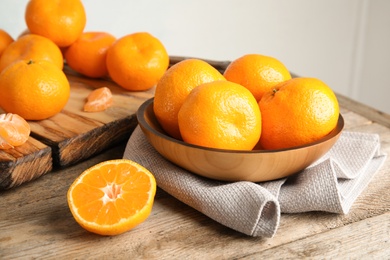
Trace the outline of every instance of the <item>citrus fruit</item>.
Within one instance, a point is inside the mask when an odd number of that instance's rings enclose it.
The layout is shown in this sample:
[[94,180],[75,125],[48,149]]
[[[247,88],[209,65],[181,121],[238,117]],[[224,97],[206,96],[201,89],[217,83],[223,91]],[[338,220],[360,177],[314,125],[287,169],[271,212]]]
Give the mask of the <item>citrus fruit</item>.
[[158,121],[166,132],[171,136],[178,139],[181,139],[178,123],[178,113],[180,108],[188,94],[197,86],[204,83],[220,80],[225,80],[222,74],[208,63],[198,59],[188,59],[177,63],[168,69],[156,85],[154,101],[154,112]]
[[305,145],[317,141],[328,134],[336,127],[339,116],[339,106],[338,101],[332,89],[319,79],[311,78],[294,78],[279,84],[272,90],[267,92],[260,101],[259,104],[262,115],[262,134],[260,140],[261,147],[265,149],[282,149]]
[[283,63],[276,59],[276,58],[259,54],[248,54],[238,58],[238,59],[232,61],[225,70],[224,75],[227,80],[240,84],[249,89],[255,97],[258,102],[264,93],[270,90],[277,84],[286,80],[291,79],[291,75]]
[[50,62],[42,60],[36,61],[28,60],[22,60],[14,63],[7,67],[0,75],[0,105],[6,112],[17,114],[27,120],[40,120],[48,118],[60,112],[66,104],[70,95],[70,85],[64,73],[57,66]]
[[257,102],[249,90],[238,84],[227,81],[213,81],[215,82],[205,83],[194,88],[187,97],[181,107],[178,114],[178,121],[179,127],[183,141],[192,144],[213,148],[239,150],[252,150],[259,140],[261,133],[261,113]]
[[87,97],[87,101],[84,105],[83,111],[88,112],[97,112],[106,110],[107,108],[111,106],[113,102],[111,90],[109,88],[105,87],[101,87],[92,91]]
[[84,32],[81,36],[64,51],[64,56],[66,61],[70,68],[86,76],[94,78],[98,78],[103,77],[108,75],[106,64],[106,56],[108,48],[111,46],[116,39],[113,35],[105,32]]
[[14,146],[19,146],[23,144],[28,140],[30,133],[30,126],[25,119],[16,114],[7,113],[5,114],[0,114],[0,149],[8,149],[16,147]]
[[7,48],[9,44],[11,44],[14,40],[7,32],[1,29],[0,30],[0,58],[2,55],[3,51]]
[[151,212],[156,191],[156,182],[154,176],[147,169],[136,163],[130,160],[122,159],[116,159],[102,162],[84,171],[71,185],[67,194],[67,199],[69,207],[74,218],[82,227],[91,232],[103,235],[117,235],[126,232],[147,219]]
[[70,45],[77,40],[82,33],[86,24],[86,15],[83,4],[80,0],[30,0],[26,6],[25,17],[26,24],[29,30],[33,34],[37,34],[45,37],[51,40],[60,47],[65,47]]
[[133,91],[141,91],[149,89],[156,85],[157,82],[165,72],[169,65],[169,57],[163,44],[157,38],[146,32],[139,32],[124,36],[119,39],[108,49],[106,62],[108,71],[110,76],[117,84],[125,89]]
[[63,69],[63,57],[61,51],[58,46],[48,39],[44,37],[37,35],[32,34],[28,34],[21,37],[9,45],[0,58],[0,73],[6,67],[12,63],[19,60],[45,60],[51,62],[56,65],[59,69]]

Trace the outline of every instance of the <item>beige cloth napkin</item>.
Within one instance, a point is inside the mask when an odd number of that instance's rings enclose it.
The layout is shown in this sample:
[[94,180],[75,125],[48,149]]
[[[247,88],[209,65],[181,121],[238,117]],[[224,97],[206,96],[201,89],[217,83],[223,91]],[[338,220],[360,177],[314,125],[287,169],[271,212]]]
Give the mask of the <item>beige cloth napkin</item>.
[[171,163],[158,154],[149,143],[138,125],[127,144],[123,157],[137,162],[151,171],[155,176],[158,186],[181,201],[220,223],[230,228],[250,236],[272,237],[276,232],[279,225],[281,213],[295,213],[313,211],[322,211],[346,214],[355,200],[367,185],[374,174],[386,160],[386,154],[380,153],[380,143],[378,135],[344,131],[332,149],[318,161],[297,175],[279,180],[259,183],[245,181],[239,182],[220,182],[195,175]]

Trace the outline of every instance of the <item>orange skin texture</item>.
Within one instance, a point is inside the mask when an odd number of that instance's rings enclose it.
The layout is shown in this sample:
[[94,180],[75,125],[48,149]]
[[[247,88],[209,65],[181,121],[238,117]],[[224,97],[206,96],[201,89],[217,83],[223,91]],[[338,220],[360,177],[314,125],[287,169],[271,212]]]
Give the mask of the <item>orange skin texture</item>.
[[200,85],[193,89],[184,102],[179,111],[178,120],[181,135],[184,141],[191,144],[212,148],[234,150],[252,150],[258,142],[261,135],[261,113],[257,102],[249,90],[238,84],[227,81],[216,81]]
[[169,56],[164,46],[161,41],[152,35],[146,32],[138,32],[121,37],[108,49],[106,63],[109,74],[113,81],[126,90],[135,91],[143,91],[154,87],[165,72],[169,65]]
[[258,101],[260,100],[264,93],[270,90],[276,85],[281,82],[291,79],[291,76],[284,64],[275,58],[258,54],[247,54],[231,62],[224,72],[224,75],[227,80],[240,84],[249,89]]
[[43,60],[48,61],[56,65],[59,69],[63,70],[63,56],[59,47],[50,40],[44,37],[38,35],[32,34],[26,34],[15,41],[8,46],[0,58],[0,72],[4,70],[7,66],[16,61],[23,60]]
[[154,103],[154,112],[163,129],[171,136],[177,139],[181,139],[181,136],[178,124],[178,112],[185,99],[192,89],[201,84],[218,80],[225,80],[222,74],[216,69],[206,62],[198,59],[187,59],[176,64],[169,68],[157,84],[155,92]]
[[14,42],[14,39],[5,31],[1,29],[0,30],[0,56],[1,58],[2,54],[7,47],[13,42]]
[[83,75],[93,78],[99,78],[103,77],[108,76],[108,72],[106,64],[106,60],[107,52],[110,46],[115,42],[116,38],[112,35],[108,33],[104,32],[84,32],[74,43],[64,50],[64,56],[66,61],[70,68]]
[[37,61],[25,60],[20,60],[7,67],[0,75],[0,107],[8,113],[12,113],[17,114],[27,120],[42,120],[54,116],[62,110],[66,104],[70,96],[70,85],[63,71],[50,62],[42,60]]
[[266,93],[260,101],[259,104],[262,115],[262,135],[260,139],[260,146],[265,149],[285,149],[308,144],[317,141],[328,134],[336,127],[339,116],[339,106],[337,98],[332,90],[325,83],[318,79],[312,78],[295,78],[281,83],[274,87],[274,89]]
[[45,37],[51,40],[60,47],[66,47],[70,45],[78,39],[84,30],[86,23],[86,15],[84,7],[80,0],[30,0],[26,6],[25,15],[25,21],[29,31],[33,34],[37,34]]

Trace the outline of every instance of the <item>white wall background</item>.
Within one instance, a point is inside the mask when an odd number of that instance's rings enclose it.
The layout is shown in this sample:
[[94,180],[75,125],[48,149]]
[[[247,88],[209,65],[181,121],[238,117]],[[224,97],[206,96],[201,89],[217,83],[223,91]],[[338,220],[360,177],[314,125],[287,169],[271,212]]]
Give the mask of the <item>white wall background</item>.
[[[293,72],[302,76],[316,77],[324,81],[337,92],[372,106],[390,114],[390,82],[388,78],[390,66],[390,0],[211,0],[198,0],[194,1],[176,0],[159,1],[155,0],[83,0],[86,9],[88,22],[85,31],[107,31],[118,37],[138,31],[148,31],[160,39],[167,48],[170,55],[188,56],[218,60],[231,60],[248,53],[258,53],[273,56],[279,59]],[[0,28],[7,30],[13,37],[17,37],[26,27],[24,20],[24,10],[28,0],[0,0]]]

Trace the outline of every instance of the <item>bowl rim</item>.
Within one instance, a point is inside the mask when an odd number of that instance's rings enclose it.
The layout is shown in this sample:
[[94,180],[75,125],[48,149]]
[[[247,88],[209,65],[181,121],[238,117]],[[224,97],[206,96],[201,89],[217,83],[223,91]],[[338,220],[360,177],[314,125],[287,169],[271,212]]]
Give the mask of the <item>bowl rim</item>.
[[[282,149],[266,150],[231,150],[215,148],[208,147],[191,144],[174,138],[165,133],[156,130],[149,125],[145,119],[144,116],[147,108],[154,103],[154,96],[141,104],[136,113],[136,115],[139,125],[145,128],[149,131],[161,138],[174,142],[180,145],[190,147],[196,149],[206,150],[215,152],[226,153],[254,154],[265,153],[271,153],[284,152],[302,149],[308,148],[330,140],[339,135],[340,135],[344,128],[344,119],[340,112],[338,121],[336,126],[330,133],[318,140],[309,144]],[[159,123],[156,118],[156,122],[160,125],[161,129],[163,129]]]

